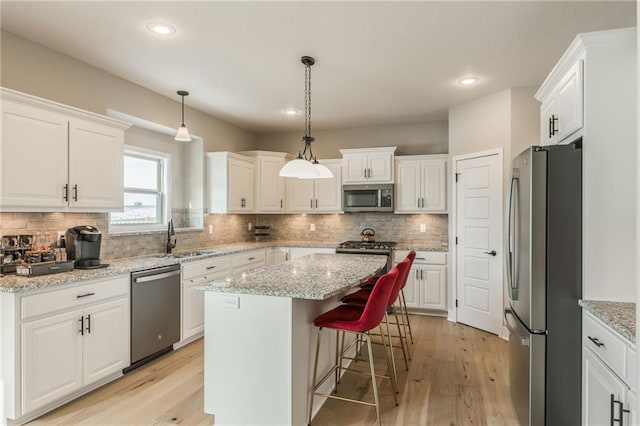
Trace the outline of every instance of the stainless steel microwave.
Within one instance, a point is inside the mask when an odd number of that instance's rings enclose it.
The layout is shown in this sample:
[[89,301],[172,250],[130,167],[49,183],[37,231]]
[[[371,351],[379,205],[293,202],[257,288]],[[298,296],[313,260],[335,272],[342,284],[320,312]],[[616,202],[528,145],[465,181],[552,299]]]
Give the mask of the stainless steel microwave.
[[394,207],[393,196],[393,184],[363,184],[359,185],[343,185],[343,210],[346,212],[393,212]]

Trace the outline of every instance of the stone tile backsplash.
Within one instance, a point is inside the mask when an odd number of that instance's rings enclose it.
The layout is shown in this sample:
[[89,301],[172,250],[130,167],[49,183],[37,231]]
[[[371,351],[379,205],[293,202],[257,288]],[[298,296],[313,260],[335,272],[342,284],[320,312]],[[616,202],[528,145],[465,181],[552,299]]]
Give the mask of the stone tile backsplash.
[[[259,237],[259,241],[307,241],[338,242],[348,240],[360,240],[360,230],[369,227],[376,231],[376,241],[397,241],[432,248],[446,247],[448,243],[448,215],[395,215],[388,213],[360,213],[358,214],[326,214],[320,215],[298,214],[268,215],[232,215],[218,214],[204,215],[204,230],[180,230],[176,233],[177,245],[176,250],[188,250],[201,247],[254,241],[258,240],[248,228],[248,224],[259,225],[267,225],[271,227],[271,237]],[[166,232],[158,232],[138,234],[108,234],[108,214],[102,213],[0,213],[0,235],[33,234],[41,233],[55,239],[58,232],[77,225],[94,225],[103,232],[101,259],[113,259],[161,253],[166,250]],[[419,232],[420,224],[426,224],[426,233]],[[310,231],[310,224],[315,225],[315,232]]]

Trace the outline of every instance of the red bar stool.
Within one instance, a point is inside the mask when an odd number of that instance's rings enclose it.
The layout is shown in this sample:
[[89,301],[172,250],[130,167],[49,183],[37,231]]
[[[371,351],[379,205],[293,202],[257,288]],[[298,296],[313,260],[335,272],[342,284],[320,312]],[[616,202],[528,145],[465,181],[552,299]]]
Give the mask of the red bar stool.
[[[364,308],[351,305],[342,305],[321,315],[314,320],[314,325],[319,328],[316,349],[312,383],[313,387],[310,400],[308,423],[311,424],[314,398],[315,394],[330,398],[372,406],[375,406],[378,425],[380,425],[380,414],[378,393],[371,341],[367,332],[381,325],[389,299],[399,277],[399,271],[395,267],[386,274],[380,277],[377,284],[372,291]],[[343,367],[336,365],[340,362],[337,358],[336,363],[325,375],[320,381],[316,382],[317,376],[318,359],[321,339],[321,333],[323,328],[335,329],[338,333],[343,332],[353,333],[365,340],[367,344],[374,399],[374,403],[327,394],[318,393],[317,390],[322,384],[333,372]]]
[[[408,371],[408,363],[407,358],[408,348],[408,344],[406,340],[406,328],[402,333],[401,324],[404,329],[404,320],[402,325],[398,316],[398,312],[395,306],[399,296],[400,292],[406,283],[411,263],[410,258],[406,258],[395,267],[399,272],[398,279],[390,295],[387,307],[392,309],[395,316],[395,323],[397,327],[400,344],[404,359],[405,365]],[[350,305],[361,306],[365,305],[371,296],[373,289],[363,289],[342,298],[342,302]],[[397,383],[397,374],[395,366],[395,359],[393,353],[392,335],[389,333],[387,312],[385,308],[385,321],[387,324],[387,334],[390,345],[392,365],[394,371],[394,375]],[[407,348],[405,349],[405,343]]]
[[[404,288],[406,285],[406,279],[402,287],[400,294],[400,306],[401,310],[400,314],[403,319],[403,328],[407,328],[409,337],[412,344],[414,343],[410,322],[408,315],[408,311],[406,305],[406,300],[404,292]],[[369,279],[361,284],[361,288],[366,289],[371,289],[375,283],[375,279]],[[411,261],[409,269],[412,267],[416,254],[415,250],[411,250],[407,256]],[[405,333],[406,336],[406,330]]]

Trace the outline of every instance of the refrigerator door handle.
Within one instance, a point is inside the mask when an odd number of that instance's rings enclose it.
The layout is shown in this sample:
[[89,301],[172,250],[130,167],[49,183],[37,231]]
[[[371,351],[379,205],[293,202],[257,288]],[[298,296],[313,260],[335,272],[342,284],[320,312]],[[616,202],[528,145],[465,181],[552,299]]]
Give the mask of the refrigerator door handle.
[[[506,309],[504,315],[505,323],[511,335],[512,335],[518,338],[522,346],[530,346],[530,337],[529,333],[524,336],[518,332],[517,327],[512,325],[512,321],[518,321],[513,315],[510,310]],[[509,315],[513,319],[508,318]]]
[[[515,206],[514,197],[517,203],[517,194],[518,182],[517,169],[513,169],[508,192],[507,201],[507,216],[505,236],[505,251],[507,254],[507,280],[510,300],[518,300],[517,269],[517,259],[518,253],[514,251],[517,246],[517,231],[518,223],[515,223],[518,215],[512,213]],[[512,224],[512,216],[514,220]]]

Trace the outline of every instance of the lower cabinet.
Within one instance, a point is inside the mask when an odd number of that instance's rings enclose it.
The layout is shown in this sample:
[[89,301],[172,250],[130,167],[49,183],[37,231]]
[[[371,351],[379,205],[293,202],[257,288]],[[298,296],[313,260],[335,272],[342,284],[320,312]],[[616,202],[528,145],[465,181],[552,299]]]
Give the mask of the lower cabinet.
[[610,425],[637,425],[637,401],[635,385],[636,359],[635,348],[627,341],[610,328],[590,314],[584,313],[583,321],[583,425],[591,426]]
[[[427,252],[419,251],[409,272],[404,292],[407,308],[417,310],[432,310],[443,311],[447,310],[447,305],[446,290],[447,280],[446,253],[440,252]],[[399,250],[394,253],[394,264],[396,264],[406,257],[409,251]]]
[[[60,399],[111,375],[121,372],[130,362],[129,329],[129,276],[89,285],[88,291],[80,287],[52,291],[22,298],[22,318],[31,309],[36,312],[45,308],[46,299],[51,300],[52,310],[44,315],[36,315],[34,319],[28,317],[20,324],[21,346],[21,414],[23,415]],[[122,289],[120,294],[110,298],[114,288]],[[106,289],[104,299],[99,292]],[[62,299],[69,301],[61,304]]]
[[266,266],[278,264],[289,260],[289,249],[287,248],[274,247],[266,249],[266,258],[265,262]]

